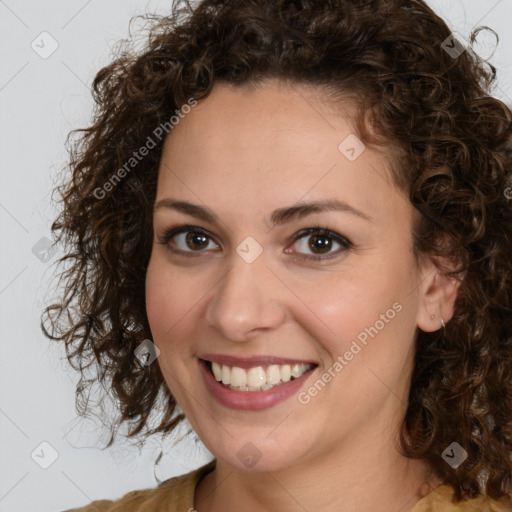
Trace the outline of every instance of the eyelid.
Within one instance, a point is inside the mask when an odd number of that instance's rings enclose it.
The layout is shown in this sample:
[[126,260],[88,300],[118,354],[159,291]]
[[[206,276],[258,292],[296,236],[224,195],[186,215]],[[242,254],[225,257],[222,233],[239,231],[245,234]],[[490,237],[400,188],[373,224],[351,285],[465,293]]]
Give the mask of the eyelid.
[[[323,255],[306,254],[298,252],[292,252],[293,255],[299,255],[298,259],[315,261],[319,262],[323,260],[331,259],[348,250],[354,247],[354,244],[346,237],[330,229],[316,225],[316,226],[300,230],[291,236],[288,243],[294,244],[303,238],[314,235],[323,236],[331,239],[340,245],[343,249],[327,253]],[[164,245],[168,245],[172,238],[182,233],[193,232],[202,234],[213,242],[218,246],[222,246],[215,239],[215,237],[209,231],[198,226],[185,224],[175,224],[165,229],[164,234],[158,237],[157,243]],[[187,256],[201,256],[205,251],[193,251],[191,250],[185,251],[178,249],[173,249],[169,248],[170,251],[176,254]]]
[[[182,224],[177,224],[169,226],[165,229],[163,235],[157,237],[157,243],[164,245],[168,245],[171,239],[180,234],[189,232],[193,232],[197,233],[202,234],[219,246],[221,245],[217,242],[216,242],[215,238],[209,231],[194,225]],[[200,253],[205,251],[193,251],[172,250],[172,252],[181,254],[188,253]]]
[[338,256],[342,253],[353,248],[354,244],[346,237],[330,229],[317,225],[317,226],[301,230],[292,236],[292,242],[295,243],[303,238],[314,235],[321,236],[332,239],[342,247],[342,250],[339,249],[325,254],[326,255],[319,255],[299,253],[292,253],[295,254],[299,254],[301,259],[310,260],[319,262],[323,260],[327,260]]

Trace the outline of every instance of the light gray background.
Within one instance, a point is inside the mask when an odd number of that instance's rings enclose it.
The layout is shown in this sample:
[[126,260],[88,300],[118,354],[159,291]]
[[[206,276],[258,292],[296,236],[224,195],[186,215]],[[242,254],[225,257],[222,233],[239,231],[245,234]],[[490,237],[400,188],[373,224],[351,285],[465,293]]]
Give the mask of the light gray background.
[[[160,442],[150,441],[142,452],[126,442],[119,442],[111,449],[102,451],[97,447],[99,432],[93,423],[77,423],[74,407],[74,386],[78,378],[62,358],[61,347],[50,344],[40,331],[39,323],[56,254],[45,263],[32,250],[46,237],[50,238],[50,226],[56,211],[50,200],[56,174],[67,162],[64,141],[69,130],[88,125],[92,106],[89,88],[95,73],[108,62],[111,50],[117,41],[127,36],[130,17],[145,11],[168,12],[171,1],[113,0],[67,0],[55,1],[0,0],[0,43],[2,62],[0,69],[0,137],[1,161],[0,218],[2,263],[0,269],[1,358],[0,363],[0,431],[2,447],[0,459],[0,512],[55,512],[87,504],[94,499],[114,499],[132,490],[156,486],[154,462],[160,450]],[[512,105],[512,0],[430,0],[431,6],[447,20],[452,29],[465,38],[475,25],[488,25],[500,35],[500,43],[491,60],[499,69],[499,86],[494,93]],[[167,453],[155,473],[160,480],[192,470],[210,460],[209,452],[188,442]],[[45,30],[58,42],[57,50],[45,60],[31,48],[32,41],[40,41]],[[484,36],[480,46],[482,56],[490,56],[494,45],[493,37]],[[42,469],[35,461],[50,462],[52,451],[41,442],[48,442],[58,455],[49,469]],[[46,39],[42,51],[50,49],[50,40]]]

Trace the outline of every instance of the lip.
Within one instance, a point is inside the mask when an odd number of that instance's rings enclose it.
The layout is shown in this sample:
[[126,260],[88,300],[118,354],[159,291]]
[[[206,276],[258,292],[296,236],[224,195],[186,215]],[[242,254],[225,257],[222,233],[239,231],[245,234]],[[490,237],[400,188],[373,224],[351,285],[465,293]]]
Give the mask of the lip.
[[229,366],[234,366],[246,369],[259,366],[265,368],[270,365],[301,364],[307,365],[311,364],[316,366],[318,364],[314,361],[298,360],[273,356],[253,356],[244,358],[221,354],[205,354],[198,356],[201,359]]
[[[233,409],[258,411],[272,407],[284,401],[291,396],[297,393],[307,380],[315,371],[317,367],[317,365],[299,377],[265,391],[235,391],[223,386],[220,382],[217,381],[207,365],[206,360],[198,359],[199,367],[207,388],[213,397],[223,406]],[[257,358],[260,362],[262,358]],[[287,363],[278,363],[281,364],[289,364]]]

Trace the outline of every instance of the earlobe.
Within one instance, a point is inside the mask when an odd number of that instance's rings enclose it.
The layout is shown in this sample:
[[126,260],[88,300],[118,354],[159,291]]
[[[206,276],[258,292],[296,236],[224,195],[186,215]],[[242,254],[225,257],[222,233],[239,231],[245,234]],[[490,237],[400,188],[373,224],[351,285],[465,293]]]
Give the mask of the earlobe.
[[418,311],[417,323],[419,328],[426,332],[433,332],[443,328],[446,323],[452,318],[458,289],[460,282],[453,277],[445,274],[435,268],[424,282],[419,293],[421,293]]

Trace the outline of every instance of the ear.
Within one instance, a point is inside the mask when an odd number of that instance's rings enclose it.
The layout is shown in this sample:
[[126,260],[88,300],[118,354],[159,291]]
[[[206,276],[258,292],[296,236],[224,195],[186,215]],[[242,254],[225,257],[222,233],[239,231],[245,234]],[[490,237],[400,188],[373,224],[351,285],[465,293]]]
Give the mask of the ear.
[[433,261],[429,259],[429,263],[423,267],[423,273],[422,280],[419,291],[419,300],[417,316],[417,325],[423,332],[434,332],[442,327],[441,319],[446,323],[452,318],[454,311],[454,306],[460,281],[446,274],[436,267]]

